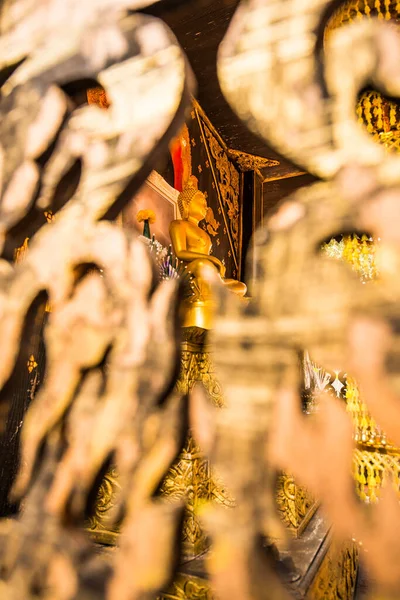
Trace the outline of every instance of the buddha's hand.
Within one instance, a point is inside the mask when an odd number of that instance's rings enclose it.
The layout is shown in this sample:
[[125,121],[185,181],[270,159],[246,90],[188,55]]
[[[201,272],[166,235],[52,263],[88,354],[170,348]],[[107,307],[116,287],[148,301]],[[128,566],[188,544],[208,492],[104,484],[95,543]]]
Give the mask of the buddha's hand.
[[223,278],[225,277],[226,269],[225,265],[218,259],[214,257],[212,257],[212,261],[219,271],[221,278]]

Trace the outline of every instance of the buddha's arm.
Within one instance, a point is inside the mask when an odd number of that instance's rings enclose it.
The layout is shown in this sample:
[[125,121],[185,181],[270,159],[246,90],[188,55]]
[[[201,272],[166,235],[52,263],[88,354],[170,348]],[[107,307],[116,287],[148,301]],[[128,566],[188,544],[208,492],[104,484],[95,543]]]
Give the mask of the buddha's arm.
[[187,250],[185,222],[179,220],[171,223],[170,228],[170,235],[174,251],[177,258],[183,261],[188,262],[198,259],[206,259],[213,263],[217,267],[223,277],[225,272],[225,268],[221,261],[215,257],[203,253]]

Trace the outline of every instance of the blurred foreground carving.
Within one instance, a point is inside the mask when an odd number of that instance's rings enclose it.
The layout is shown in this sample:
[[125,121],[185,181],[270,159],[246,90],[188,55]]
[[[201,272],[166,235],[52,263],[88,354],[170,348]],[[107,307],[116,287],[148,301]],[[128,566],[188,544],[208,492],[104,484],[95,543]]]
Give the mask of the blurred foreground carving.
[[[151,500],[169,466],[181,448],[185,419],[185,401],[182,395],[168,395],[176,376],[179,355],[176,327],[176,287],[172,281],[157,286],[156,272],[143,245],[111,222],[138,189],[181,126],[190,102],[191,77],[180,49],[170,31],[158,20],[139,15],[127,16],[122,9],[144,7],[146,2],[88,4],[77,11],[73,3],[40,3],[32,7],[21,1],[10,3],[3,27],[1,60],[4,76],[0,109],[2,182],[0,215],[2,236],[0,331],[7,342],[3,350],[0,372],[3,407],[11,402],[7,394],[9,381],[18,374],[17,365],[29,361],[18,341],[41,306],[50,303],[51,311],[45,331],[46,353],[46,378],[27,415],[22,436],[20,472],[12,496],[23,498],[23,510],[17,519],[3,523],[1,592],[3,598],[136,598],[155,593],[168,582],[174,562],[182,506]],[[93,545],[83,530],[89,497],[111,461],[117,465],[121,484],[113,519],[124,519],[125,533],[113,570],[93,553]],[[73,82],[101,82],[113,104],[107,112],[95,106],[75,106],[69,94]],[[29,252],[14,266],[10,265],[11,249],[30,237]],[[44,211],[55,215],[54,222],[42,227]],[[129,530],[136,532],[134,544]]]

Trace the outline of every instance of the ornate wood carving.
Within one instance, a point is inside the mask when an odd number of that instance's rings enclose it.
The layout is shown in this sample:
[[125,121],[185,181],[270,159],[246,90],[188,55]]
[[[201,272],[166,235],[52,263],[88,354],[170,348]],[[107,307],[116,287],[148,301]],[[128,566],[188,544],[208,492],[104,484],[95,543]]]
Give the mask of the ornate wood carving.
[[264,176],[261,171],[263,169],[272,167],[280,165],[279,161],[264,158],[239,151],[230,149],[229,152],[229,156],[236,162],[239,167],[241,171],[252,171],[256,172],[259,177],[263,180]]

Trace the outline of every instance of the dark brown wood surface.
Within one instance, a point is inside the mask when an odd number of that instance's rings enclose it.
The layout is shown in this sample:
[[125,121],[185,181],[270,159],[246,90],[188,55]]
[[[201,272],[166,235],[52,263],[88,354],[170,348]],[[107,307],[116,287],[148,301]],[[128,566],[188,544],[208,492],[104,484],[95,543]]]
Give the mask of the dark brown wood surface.
[[162,18],[171,28],[184,49],[197,80],[198,85],[197,98],[207,115],[226,143],[229,148],[258,156],[279,160],[281,164],[280,173],[284,174],[299,170],[280,156],[262,140],[253,134],[240,120],[233,112],[222,94],[217,75],[217,53],[219,45],[226,32],[230,21],[238,5],[238,0],[200,0],[177,3],[155,5],[147,11]]

